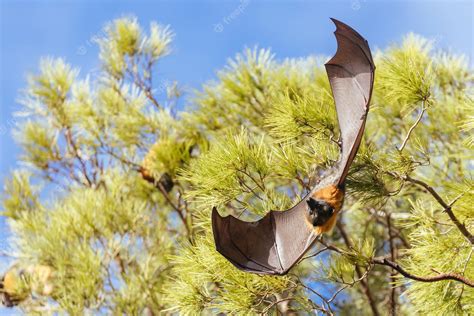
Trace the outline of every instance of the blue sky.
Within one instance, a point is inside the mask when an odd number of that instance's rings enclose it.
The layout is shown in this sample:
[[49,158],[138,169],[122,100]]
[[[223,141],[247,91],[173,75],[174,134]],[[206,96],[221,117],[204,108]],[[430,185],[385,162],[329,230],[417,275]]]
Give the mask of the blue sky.
[[[473,30],[473,1],[384,1],[362,0],[320,1],[259,1],[253,0],[231,1],[16,1],[0,0],[0,178],[1,182],[18,164],[19,148],[15,145],[11,133],[14,118],[12,114],[21,108],[16,102],[19,92],[25,85],[25,75],[36,71],[39,59],[43,56],[63,57],[73,65],[81,69],[81,76],[99,70],[97,46],[90,39],[99,34],[105,22],[124,15],[134,14],[145,28],[152,21],[170,25],[176,34],[173,44],[173,54],[162,61],[157,68],[162,80],[176,80],[188,90],[199,87],[202,83],[215,77],[216,71],[224,66],[228,58],[233,56],[247,46],[271,47],[277,58],[302,57],[311,54],[332,54],[335,50],[334,27],[328,17],[334,17],[351,25],[367,38],[372,48],[382,48],[401,39],[405,33],[414,32],[435,40],[438,47],[467,55],[472,62],[474,55]],[[0,218],[0,250],[5,245],[6,231],[4,220]],[[0,273],[6,265],[0,256]],[[0,308],[0,315],[7,315],[7,311]]]

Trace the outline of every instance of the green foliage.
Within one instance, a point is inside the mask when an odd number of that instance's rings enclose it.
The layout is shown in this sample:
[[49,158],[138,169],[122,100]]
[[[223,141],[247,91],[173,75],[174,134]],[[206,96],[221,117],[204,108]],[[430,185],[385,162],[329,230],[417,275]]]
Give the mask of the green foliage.
[[[239,314],[257,313],[265,308],[262,297],[271,292],[280,292],[286,289],[290,284],[289,277],[263,277],[238,271],[215,251],[212,236],[207,235],[198,239],[193,246],[185,247],[179,255],[171,259],[176,266],[173,277],[165,287],[169,301],[172,305],[171,310],[177,310],[185,314],[195,314],[205,310]],[[199,268],[195,269],[197,264]]]
[[311,137],[327,138],[329,136],[325,132],[335,130],[335,108],[333,103],[329,103],[324,97],[326,92],[322,89],[319,91],[300,95],[293,92],[289,92],[283,95],[280,99],[276,100],[276,104],[272,109],[268,116],[268,126],[275,137],[282,140],[290,140],[298,138],[304,135]]
[[[376,83],[363,143],[349,174],[345,206],[333,233],[325,235],[286,277],[257,276],[237,270],[215,250],[210,222],[211,208],[248,220],[255,220],[270,210],[282,210],[294,205],[338,158],[339,153],[337,120],[331,92],[321,58],[277,61],[268,49],[247,49],[230,61],[213,82],[206,83],[189,101],[190,107],[177,115],[173,106],[181,93],[176,83],[168,86],[168,97],[162,100],[153,79],[155,64],[169,53],[173,35],[169,28],[152,23],[147,33],[135,18],[127,17],[108,23],[99,42],[102,71],[97,79],[79,78],[78,71],[60,59],[43,59],[38,74],[31,77],[21,99],[24,118],[15,134],[22,151],[20,159],[25,163],[6,180],[2,200],[2,215],[6,216],[13,233],[9,252],[21,263],[47,265],[54,270],[54,290],[49,297],[34,295],[19,306],[28,313],[96,313],[137,315],[161,311],[174,314],[237,314],[318,313],[347,315],[388,314],[393,307],[398,314],[462,315],[474,313],[474,290],[458,280],[420,282],[402,276],[380,263],[383,258],[397,263],[408,273],[422,278],[452,272],[473,281],[472,244],[452,219],[453,215],[468,232],[474,232],[472,163],[473,155],[473,72],[463,57],[438,52],[428,40],[412,35],[376,55]],[[448,210],[439,201],[451,205]]]
[[2,205],[3,215],[17,220],[23,213],[34,212],[39,206],[38,188],[32,185],[30,181],[30,174],[24,171],[15,171],[12,176],[5,184],[2,199]]
[[432,71],[432,61],[429,55],[431,48],[431,43],[425,39],[410,33],[405,39],[400,47],[393,47],[387,51],[377,64],[377,85],[378,91],[383,100],[387,100],[396,105],[400,105],[402,110],[428,98],[431,92],[433,76]]

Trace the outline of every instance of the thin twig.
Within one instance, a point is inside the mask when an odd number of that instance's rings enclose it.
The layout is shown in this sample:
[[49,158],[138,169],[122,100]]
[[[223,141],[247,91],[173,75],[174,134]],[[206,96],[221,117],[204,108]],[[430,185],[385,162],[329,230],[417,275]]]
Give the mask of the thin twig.
[[284,298],[276,301],[271,304],[262,311],[261,314],[264,315],[273,307],[278,304],[282,302],[292,300],[296,298],[294,297],[287,297],[289,298]]
[[[316,291],[310,287],[304,284],[298,276],[294,275],[298,281],[298,284],[302,287],[306,289],[317,296],[322,300],[323,306],[319,306],[313,302],[312,303],[314,308],[314,305],[316,305],[318,310],[322,311],[324,313],[329,315],[333,315],[330,305],[328,302],[328,299],[326,298],[321,294]],[[328,310],[327,311],[324,307],[324,305],[327,306]]]
[[[469,262],[470,262],[474,249],[474,246],[472,246],[463,268],[462,275],[464,276],[466,270]],[[459,295],[458,300],[460,300],[463,294],[464,290],[464,286],[463,284],[461,291]]]
[[[412,247],[410,245],[408,242],[402,234],[402,232],[398,229],[397,229],[392,225],[391,229],[392,231],[392,235],[401,241],[404,247],[408,249]],[[375,218],[375,221],[385,227],[387,227],[387,223],[379,218],[374,209],[368,209]]]
[[71,148],[75,157],[77,158],[81,167],[82,172],[88,184],[88,186],[92,186],[92,182],[90,179],[87,172],[87,168],[86,164],[82,158],[72,136],[72,132],[70,127],[66,126],[65,136],[67,143]]
[[167,202],[176,212],[184,225],[188,235],[188,237],[191,241],[192,234],[191,230],[188,225],[186,218],[183,213],[182,209],[175,205],[169,196],[162,184],[158,181],[157,183],[156,181],[156,186],[162,194]]
[[246,192],[251,193],[253,193],[255,197],[256,197],[262,201],[264,201],[264,200],[255,190],[245,183],[245,180],[238,176],[237,176],[239,184],[244,187],[249,191]]
[[262,182],[263,183],[260,183],[248,172],[244,169],[237,169],[237,171],[238,171],[249,177],[264,193],[265,191],[265,189],[263,179],[262,180],[260,173],[260,178]]
[[470,262],[472,255],[474,251],[474,247],[471,247],[471,249],[467,258],[465,264],[463,268],[462,274],[464,275],[465,272],[467,268],[469,262]]
[[[151,91],[151,86],[147,86],[146,84],[141,78],[138,72],[133,70],[131,70],[127,67],[126,71],[130,76],[135,84],[145,93],[145,95],[153,104],[157,109],[162,109],[162,107],[158,102],[153,95]],[[135,64],[135,63],[134,59],[131,59],[132,65],[132,69],[134,68]],[[150,77],[151,75],[151,66],[149,70],[150,72]]]
[[353,281],[349,283],[347,283],[345,282],[343,286],[335,292],[331,298],[327,301],[327,303],[331,303],[336,298],[339,293],[349,287],[352,287],[357,283],[361,281],[366,278],[370,271],[370,266],[363,274],[362,276],[355,280],[353,278]]
[[330,250],[328,247],[324,247],[326,248],[323,248],[319,250],[315,253],[304,257],[300,260],[300,262],[304,260],[318,256],[320,254],[325,251]]
[[424,99],[421,103],[421,110],[419,115],[417,119],[413,125],[410,128],[403,142],[399,148],[399,152],[403,151],[403,150],[407,143],[413,131],[419,123],[421,120],[426,110],[424,103],[425,102]]

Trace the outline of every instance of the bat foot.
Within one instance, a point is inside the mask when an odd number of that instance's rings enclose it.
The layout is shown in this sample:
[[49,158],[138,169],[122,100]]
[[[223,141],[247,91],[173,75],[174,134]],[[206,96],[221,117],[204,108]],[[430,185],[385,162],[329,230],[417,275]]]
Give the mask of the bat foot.
[[309,221],[314,227],[319,226],[323,226],[331,218],[334,213],[334,208],[326,202],[322,200],[318,200],[313,198],[310,198],[306,201],[308,206],[307,216]]

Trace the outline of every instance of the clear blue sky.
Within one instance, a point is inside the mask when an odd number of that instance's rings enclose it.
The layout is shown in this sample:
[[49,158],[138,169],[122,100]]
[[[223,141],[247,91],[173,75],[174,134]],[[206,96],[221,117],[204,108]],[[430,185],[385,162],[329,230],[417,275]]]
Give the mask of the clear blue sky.
[[[157,69],[163,80],[176,80],[184,87],[197,88],[204,82],[215,77],[215,72],[225,65],[227,59],[248,46],[271,47],[277,58],[306,56],[310,54],[332,54],[335,50],[335,40],[332,34],[334,27],[328,17],[334,17],[351,25],[367,38],[372,48],[382,48],[400,39],[405,33],[414,32],[436,40],[436,45],[441,48],[468,55],[472,63],[474,51],[473,34],[473,1],[384,1],[362,0],[324,1],[266,1],[246,0],[240,1],[34,1],[0,1],[0,182],[18,165],[17,157],[20,151],[13,141],[11,132],[14,121],[12,113],[20,109],[16,102],[19,92],[25,85],[25,75],[36,71],[39,59],[43,56],[63,57],[73,65],[81,68],[81,76],[98,70],[97,47],[91,43],[91,38],[99,33],[105,22],[123,15],[134,14],[144,27],[154,20],[163,24],[169,24],[176,33],[172,55],[163,60]],[[5,246],[6,230],[3,219],[0,219],[0,249]],[[0,273],[5,267],[5,260],[0,259]],[[0,307],[0,315],[8,315],[6,310]]]

